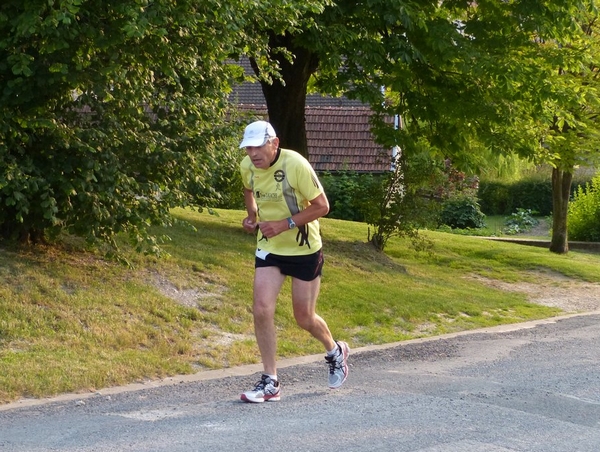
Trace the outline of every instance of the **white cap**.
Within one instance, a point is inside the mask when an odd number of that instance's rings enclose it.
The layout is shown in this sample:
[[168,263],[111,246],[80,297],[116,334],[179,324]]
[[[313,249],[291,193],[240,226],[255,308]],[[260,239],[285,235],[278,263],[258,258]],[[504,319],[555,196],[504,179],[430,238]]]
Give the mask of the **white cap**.
[[245,130],[243,139],[239,146],[240,148],[249,147],[259,147],[264,145],[269,138],[276,137],[276,133],[271,124],[265,121],[257,121],[248,125]]

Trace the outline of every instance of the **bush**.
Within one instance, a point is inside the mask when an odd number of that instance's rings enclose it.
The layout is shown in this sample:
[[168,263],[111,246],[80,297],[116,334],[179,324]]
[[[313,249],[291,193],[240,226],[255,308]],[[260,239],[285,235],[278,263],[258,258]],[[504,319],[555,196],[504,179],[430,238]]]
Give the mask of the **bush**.
[[529,209],[537,212],[541,215],[550,215],[552,211],[552,185],[551,180],[543,180],[537,179],[527,179],[512,183],[492,182],[481,182],[479,189],[478,196],[481,201],[481,207],[482,211],[489,215],[510,215],[518,209]]
[[541,180],[537,179],[526,179],[518,182],[512,185],[513,210],[516,209],[517,216],[528,211],[532,211],[539,215],[546,216],[552,214],[552,184],[551,180]]
[[523,209],[519,208],[519,209],[508,217],[505,222],[505,227],[503,230],[504,234],[511,235],[529,231],[535,226],[539,224],[539,221],[533,217],[533,212],[529,209]]
[[[551,172],[547,178],[533,177],[509,183],[483,181],[479,183],[478,197],[480,201],[481,209],[486,215],[501,215],[505,216],[510,215],[518,209],[529,209],[542,216],[547,216],[551,215],[553,210],[552,201],[552,189]],[[574,178],[571,190],[572,195],[581,187],[589,182],[589,178],[585,175]]]
[[497,182],[480,182],[478,193],[478,197],[480,201],[481,210],[488,215],[506,215],[512,210],[512,200],[508,184]]
[[592,179],[591,183],[587,183],[584,187],[579,186],[576,191],[573,200],[569,203],[568,220],[568,230],[569,238],[573,240],[584,241],[600,241],[600,173]]
[[318,176],[323,185],[330,204],[330,211],[327,217],[351,221],[365,221],[370,217],[369,212],[376,207],[375,194],[378,188],[383,182],[382,175],[366,174],[361,174],[351,171],[345,171],[334,174],[330,173],[323,173]]
[[[174,222],[170,209],[190,205],[189,180],[208,186],[210,173],[202,171],[219,155],[229,117],[228,87],[244,70],[222,62],[231,56],[231,49],[262,44],[262,34],[255,30],[242,34],[239,30],[251,16],[262,14],[258,8],[248,8],[248,17],[232,15],[231,20],[205,19],[208,15],[225,13],[226,6],[214,11],[215,2],[152,2],[150,7],[141,9],[137,2],[29,2],[6,0],[0,5],[0,78],[1,82],[0,123],[0,238],[37,243],[66,234],[85,238],[87,243],[116,255],[122,233],[138,251],[159,253],[159,237],[152,236],[151,225],[169,226]],[[204,36],[219,36],[215,41],[198,38]]]
[[190,181],[188,185],[188,191],[193,197],[196,204],[202,207],[230,209],[239,209],[244,210],[245,206],[243,192],[243,185],[239,168],[239,163],[244,156],[237,148],[237,142],[234,146],[224,147],[222,152],[213,161],[206,165],[203,172],[207,175],[206,180],[198,180]]
[[458,195],[443,202],[440,216],[440,220],[442,224],[449,226],[454,229],[481,228],[485,226],[485,216],[481,211],[479,204],[473,196],[465,195]]

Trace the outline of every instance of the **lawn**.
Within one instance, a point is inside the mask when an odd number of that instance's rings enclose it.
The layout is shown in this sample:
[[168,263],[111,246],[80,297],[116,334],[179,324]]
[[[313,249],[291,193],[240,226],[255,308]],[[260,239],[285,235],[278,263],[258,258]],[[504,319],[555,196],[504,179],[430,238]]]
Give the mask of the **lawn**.
[[[77,240],[69,239],[59,246],[15,250],[1,243],[0,272],[0,402],[7,402],[23,397],[44,397],[66,392],[93,391],[106,387],[188,373],[259,362],[259,356],[253,335],[251,308],[254,238],[241,230],[242,211],[217,210],[216,215],[176,209],[175,216],[189,224],[155,232],[171,236],[162,247],[167,254],[160,258],[123,251],[131,266],[125,266],[82,248]],[[407,239],[392,238],[383,254],[367,244],[368,225],[325,218],[322,223],[326,262],[318,311],[327,320],[336,339],[346,340],[353,348],[559,315],[560,310],[528,302],[526,294],[491,287],[474,276],[505,281],[535,281],[535,272],[544,270],[576,280],[600,282],[600,256],[574,252],[561,256],[543,249],[489,241],[482,238],[430,231],[422,231],[433,247],[427,252],[416,252]],[[276,314],[280,357],[291,357],[322,352],[320,344],[295,325],[289,301],[289,283],[285,285]]]

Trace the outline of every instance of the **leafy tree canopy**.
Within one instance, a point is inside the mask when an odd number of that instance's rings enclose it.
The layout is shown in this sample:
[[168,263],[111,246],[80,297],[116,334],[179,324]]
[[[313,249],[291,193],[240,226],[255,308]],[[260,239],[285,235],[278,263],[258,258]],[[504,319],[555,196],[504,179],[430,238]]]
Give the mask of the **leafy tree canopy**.
[[[547,162],[555,167],[556,194],[555,219],[553,233],[566,230],[566,205],[573,165],[598,159],[598,46],[596,28],[598,14],[596,1],[513,0],[500,2],[491,0],[473,2],[461,0],[387,2],[383,0],[339,1],[323,15],[321,35],[327,36],[322,46],[313,34],[303,34],[298,40],[318,53],[320,62],[316,86],[325,92],[342,94],[365,101],[378,113],[375,123],[375,133],[380,144],[401,147],[407,165],[426,148],[433,157],[451,159],[454,165],[464,170],[477,171],[488,165],[489,156],[514,153],[537,162]],[[395,131],[385,118],[393,115],[402,117],[402,127]],[[560,252],[565,251],[566,234],[562,234],[551,248]]]
[[[344,1],[331,9],[325,25],[330,37],[325,48],[303,39],[321,55],[317,87],[326,92],[344,94],[367,102],[380,113],[387,115],[399,114],[404,120],[404,131],[382,137],[386,144],[403,144],[403,140],[415,142],[415,137],[426,138],[442,157],[452,157],[456,164],[481,163],[468,160],[477,156],[475,152],[464,152],[476,144],[501,152],[516,151],[531,157],[537,150],[540,128],[547,129],[550,116],[546,103],[557,96],[551,86],[558,63],[580,65],[581,59],[565,44],[570,44],[581,35],[581,27],[577,20],[590,2],[522,1],[407,1],[390,3],[383,0],[371,0],[366,2]],[[343,29],[335,20],[347,21]]]
[[[560,89],[561,83],[554,84],[560,68],[568,70],[582,64],[583,48],[573,46],[582,36],[581,16],[596,17],[595,1],[512,0],[500,2],[492,0],[474,2],[463,0],[428,1],[342,0],[327,5],[322,13],[310,13],[301,29],[287,29],[283,34],[267,26],[263,31],[269,38],[268,57],[282,68],[282,80],[264,80],[263,86],[271,118],[278,123],[283,142],[296,144],[301,152],[306,152],[305,144],[294,132],[303,124],[304,96],[311,76],[317,77],[312,87],[321,93],[346,96],[368,103],[382,117],[400,115],[404,126],[396,132],[389,131],[390,121],[379,120],[375,132],[382,145],[400,145],[406,152],[424,140],[431,145],[431,151],[444,158],[451,157],[455,165],[465,169],[476,170],[486,165],[490,151],[497,154],[517,153],[528,158],[539,158],[541,139],[554,119],[557,106],[582,95],[574,95],[576,88]],[[264,68],[256,68],[260,76],[265,76]]]
[[147,226],[171,222],[170,207],[189,205],[188,184],[206,185],[209,165],[219,156],[219,147],[229,132],[225,126],[226,100],[231,82],[244,76],[238,67],[225,62],[245,49],[263,49],[266,38],[254,31],[254,25],[271,21],[279,27],[294,28],[305,11],[318,9],[319,2],[292,3],[280,0],[266,2],[234,0],[177,1],[157,0],[29,0],[4,0],[0,5],[0,230],[4,237],[36,240],[64,231],[86,237],[91,243],[104,242],[114,245],[114,235],[125,230],[140,247],[155,247]]

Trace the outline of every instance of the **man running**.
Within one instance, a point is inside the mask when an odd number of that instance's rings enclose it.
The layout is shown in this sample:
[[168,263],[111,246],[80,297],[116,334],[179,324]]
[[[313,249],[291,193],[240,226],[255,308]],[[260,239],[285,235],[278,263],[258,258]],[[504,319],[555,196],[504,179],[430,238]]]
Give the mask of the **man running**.
[[318,219],[329,212],[329,204],[322,186],[309,162],[297,152],[279,148],[279,141],[271,124],[265,121],[257,121],[247,125],[240,148],[245,148],[247,154],[240,164],[247,215],[242,224],[245,230],[257,234],[253,302],[253,311],[255,334],[263,365],[263,375],[254,388],[241,394],[241,400],[248,402],[280,401],[281,386],[277,376],[276,361],[277,340],[274,319],[277,298],[287,275],[292,278],[292,305],[297,324],[322,343],[327,353],[325,359],[329,369],[328,385],[332,389],[340,387],[346,380],[348,373],[347,360],[350,348],[344,341],[335,342],[326,323],[315,311],[320,285],[323,262],[322,244]]

